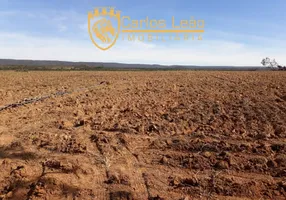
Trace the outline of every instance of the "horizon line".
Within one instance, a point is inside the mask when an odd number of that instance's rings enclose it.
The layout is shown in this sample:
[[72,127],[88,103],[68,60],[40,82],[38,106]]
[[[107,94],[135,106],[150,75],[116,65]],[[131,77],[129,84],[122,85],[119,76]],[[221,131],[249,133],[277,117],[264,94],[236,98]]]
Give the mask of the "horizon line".
[[[171,64],[149,63],[144,63],[128,62],[103,61],[87,61],[71,60],[45,59],[34,59],[16,58],[0,58],[0,62],[1,60],[20,61],[38,61],[57,62],[63,62],[80,63],[84,63],[103,64],[118,64],[137,65],[151,65],[170,66],[183,66],[190,67],[188,66],[195,67],[263,67],[265,66],[257,65],[230,65],[232,64],[226,65],[206,65],[188,64]],[[2,64],[0,63],[0,65],[4,65]]]

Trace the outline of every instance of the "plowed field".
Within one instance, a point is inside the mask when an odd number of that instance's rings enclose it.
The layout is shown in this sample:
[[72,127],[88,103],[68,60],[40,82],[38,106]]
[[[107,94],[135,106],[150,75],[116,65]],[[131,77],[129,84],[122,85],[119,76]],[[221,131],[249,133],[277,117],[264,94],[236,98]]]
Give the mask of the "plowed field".
[[[196,71],[166,71],[164,72],[0,72],[0,107],[34,98],[51,94],[49,98],[19,106],[12,106],[0,112],[0,199],[74,199],[99,200],[118,199],[151,200],[172,199],[176,200],[199,199],[286,199],[286,72],[218,72]],[[57,92],[69,92],[58,96],[52,95]]]

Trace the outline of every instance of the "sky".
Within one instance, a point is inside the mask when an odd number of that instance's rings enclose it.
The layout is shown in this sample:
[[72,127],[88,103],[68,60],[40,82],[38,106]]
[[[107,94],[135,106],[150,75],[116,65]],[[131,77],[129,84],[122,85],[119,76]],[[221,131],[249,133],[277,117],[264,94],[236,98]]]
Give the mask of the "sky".
[[[286,0],[201,0],[178,0],[174,1],[166,0],[148,0],[142,1],[120,0],[48,0],[0,0],[0,58],[11,59],[53,60],[74,61],[103,62],[137,63],[152,64],[177,65],[230,66],[259,66],[262,59],[266,57],[275,58],[279,64],[286,65]],[[99,50],[92,42],[89,35],[87,13],[97,7],[112,7],[121,11],[121,15],[128,16],[133,19],[145,19],[148,15],[149,19],[164,19],[171,25],[173,15],[177,21],[188,19],[203,19],[205,23],[202,40],[156,41],[123,41],[121,37],[118,38],[115,45],[106,51]]]

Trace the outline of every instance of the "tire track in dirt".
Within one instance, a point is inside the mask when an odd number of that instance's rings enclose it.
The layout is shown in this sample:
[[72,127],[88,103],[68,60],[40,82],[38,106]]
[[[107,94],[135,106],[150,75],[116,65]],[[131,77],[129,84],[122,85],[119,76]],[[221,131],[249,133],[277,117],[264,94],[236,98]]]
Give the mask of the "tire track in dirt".
[[96,192],[97,196],[96,198],[100,200],[109,200],[109,193],[108,188],[105,184],[106,179],[107,181],[108,168],[107,164],[108,166],[107,160],[105,160],[106,156],[105,158],[104,152],[100,146],[99,141],[97,140],[93,137],[91,137],[92,142],[94,142],[97,149],[100,155],[100,157],[96,159],[104,165],[104,169],[100,172],[96,174],[95,173],[94,180],[96,185],[100,186],[100,189],[97,189]]
[[123,199],[133,199],[144,200],[149,198],[145,182],[142,175],[142,171],[139,166],[138,160],[132,153],[129,149],[123,138],[121,137],[121,133],[117,134],[114,132],[102,132],[99,134],[95,134],[91,136],[91,140],[95,143],[105,163],[105,183],[107,183],[106,188],[109,194],[110,199],[115,199],[119,197]]

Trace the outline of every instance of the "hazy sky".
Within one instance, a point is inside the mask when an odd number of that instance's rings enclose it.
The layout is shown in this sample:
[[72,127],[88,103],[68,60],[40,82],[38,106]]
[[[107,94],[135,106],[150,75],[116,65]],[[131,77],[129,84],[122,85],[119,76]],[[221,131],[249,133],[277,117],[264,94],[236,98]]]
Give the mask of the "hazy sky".
[[[129,0],[97,0],[93,1],[87,0],[21,0],[0,0],[0,58],[49,60],[85,61],[166,64],[207,65],[259,65],[262,58],[268,56],[274,58],[280,63],[286,65],[286,0],[280,0],[184,0],[180,1],[158,0],[133,1]],[[106,51],[100,50],[94,46],[89,37],[87,26],[87,13],[96,7],[111,6],[121,11],[121,15],[127,15],[134,19],[143,19],[147,17],[155,19],[165,19],[168,23],[172,23],[172,15],[177,20],[194,18],[205,20],[205,30],[202,41],[190,41],[140,42],[134,42],[122,41],[120,37],[114,47]]]

